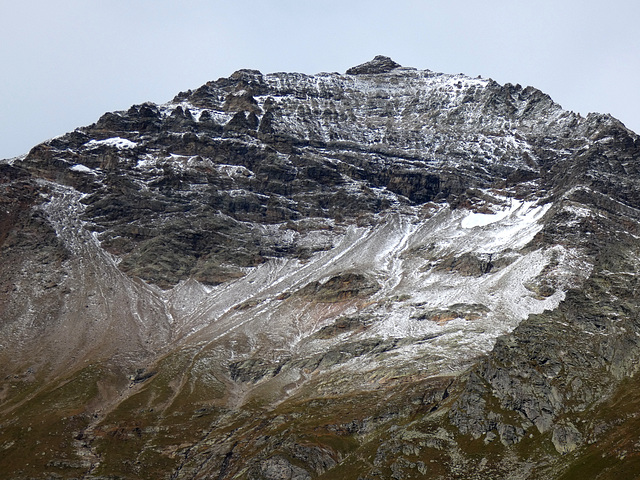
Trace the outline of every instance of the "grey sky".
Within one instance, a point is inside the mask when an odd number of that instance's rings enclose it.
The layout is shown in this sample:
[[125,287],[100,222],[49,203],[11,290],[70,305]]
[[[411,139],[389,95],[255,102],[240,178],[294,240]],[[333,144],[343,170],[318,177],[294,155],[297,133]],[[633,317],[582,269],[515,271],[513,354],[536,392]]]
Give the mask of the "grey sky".
[[585,114],[591,111],[610,113],[640,133],[640,1],[552,0],[418,1],[344,0],[310,1],[296,0],[226,1],[208,0],[22,0],[18,2],[3,1],[0,10],[0,159],[22,154],[41,141],[96,121],[103,112],[124,109],[135,103],[168,101],[178,92],[230,74],[241,68],[256,68],[263,72],[294,71],[312,74],[323,71],[343,71],[378,54],[388,55],[402,65],[437,71],[490,77],[501,83],[511,82],[538,87],[567,109]]

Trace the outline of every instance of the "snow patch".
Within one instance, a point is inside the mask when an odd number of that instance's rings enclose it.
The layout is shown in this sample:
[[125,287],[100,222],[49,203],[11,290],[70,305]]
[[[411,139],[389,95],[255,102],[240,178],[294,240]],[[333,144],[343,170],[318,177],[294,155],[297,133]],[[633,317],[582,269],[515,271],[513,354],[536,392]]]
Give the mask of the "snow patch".
[[69,168],[71,169],[69,170],[80,173],[91,174],[95,175],[96,174],[94,170],[81,164],[76,164]]
[[521,248],[533,238],[542,228],[542,224],[538,222],[551,206],[550,204],[535,206],[535,202],[525,202],[513,199],[511,205],[492,214],[470,213],[461,219],[460,224],[463,230],[470,230],[476,234],[478,247],[482,247],[483,252],[491,253],[501,251],[507,248],[517,249]]
[[461,220],[461,227],[467,229],[486,226],[499,221],[507,217],[514,211],[514,207],[510,207],[491,214],[477,213],[471,213]]
[[137,143],[120,137],[113,137],[103,140],[92,140],[86,143],[85,147],[89,149],[93,149],[102,146],[109,146],[114,147],[118,149],[129,149],[137,147]]
[[241,165],[234,165],[220,164],[215,166],[216,169],[221,175],[225,175],[232,178],[237,177],[253,177],[254,173],[247,168]]
[[583,217],[583,218],[592,216],[593,212],[589,209],[585,207],[576,205],[565,205],[562,210],[569,212],[574,215],[578,217]]

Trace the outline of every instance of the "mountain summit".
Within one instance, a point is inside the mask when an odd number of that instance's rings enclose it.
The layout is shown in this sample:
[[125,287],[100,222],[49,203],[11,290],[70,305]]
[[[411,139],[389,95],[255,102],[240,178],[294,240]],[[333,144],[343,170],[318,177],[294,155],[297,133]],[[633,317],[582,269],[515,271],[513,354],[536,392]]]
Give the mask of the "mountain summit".
[[347,75],[370,74],[378,74],[387,73],[396,68],[401,67],[401,66],[388,57],[379,55],[372,60],[363,64],[351,68],[346,71]]
[[342,74],[263,73],[247,69],[179,94],[167,104],[146,103],[103,115],[97,122],[33,147],[25,156],[0,162],[0,465],[5,478],[166,479],[503,478],[628,478],[639,469],[636,372],[640,358],[640,306],[637,283],[640,253],[640,143],[637,135],[609,115],[569,113],[536,88],[403,67],[387,57],[379,56]]

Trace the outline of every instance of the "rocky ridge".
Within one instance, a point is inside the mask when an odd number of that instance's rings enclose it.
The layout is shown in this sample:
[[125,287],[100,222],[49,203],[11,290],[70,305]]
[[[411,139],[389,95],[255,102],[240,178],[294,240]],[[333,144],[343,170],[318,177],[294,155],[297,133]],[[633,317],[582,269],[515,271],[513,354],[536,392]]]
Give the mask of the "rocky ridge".
[[[180,94],[163,106],[147,103],[104,115],[94,124],[36,146],[26,156],[2,162],[0,327],[2,331],[0,405],[2,468],[12,478],[366,478],[577,478],[585,465],[601,479],[635,471],[634,439],[615,440],[635,426],[635,395],[620,401],[621,389],[634,384],[639,352],[636,295],[639,137],[608,115],[568,113],[537,89],[403,67],[383,56],[341,74],[266,74],[248,69]],[[32,445],[50,437],[42,456],[35,456]],[[46,405],[35,423],[36,405]],[[592,452],[600,445],[602,462]]]

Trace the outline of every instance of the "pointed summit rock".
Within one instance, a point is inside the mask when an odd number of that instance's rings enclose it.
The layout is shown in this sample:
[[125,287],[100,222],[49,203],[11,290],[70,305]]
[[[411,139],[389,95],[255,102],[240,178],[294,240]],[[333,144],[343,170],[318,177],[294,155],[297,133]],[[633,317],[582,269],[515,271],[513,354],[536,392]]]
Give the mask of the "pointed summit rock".
[[370,61],[351,68],[346,71],[346,74],[350,75],[369,74],[376,74],[387,73],[392,70],[402,66],[386,56],[379,55]]

